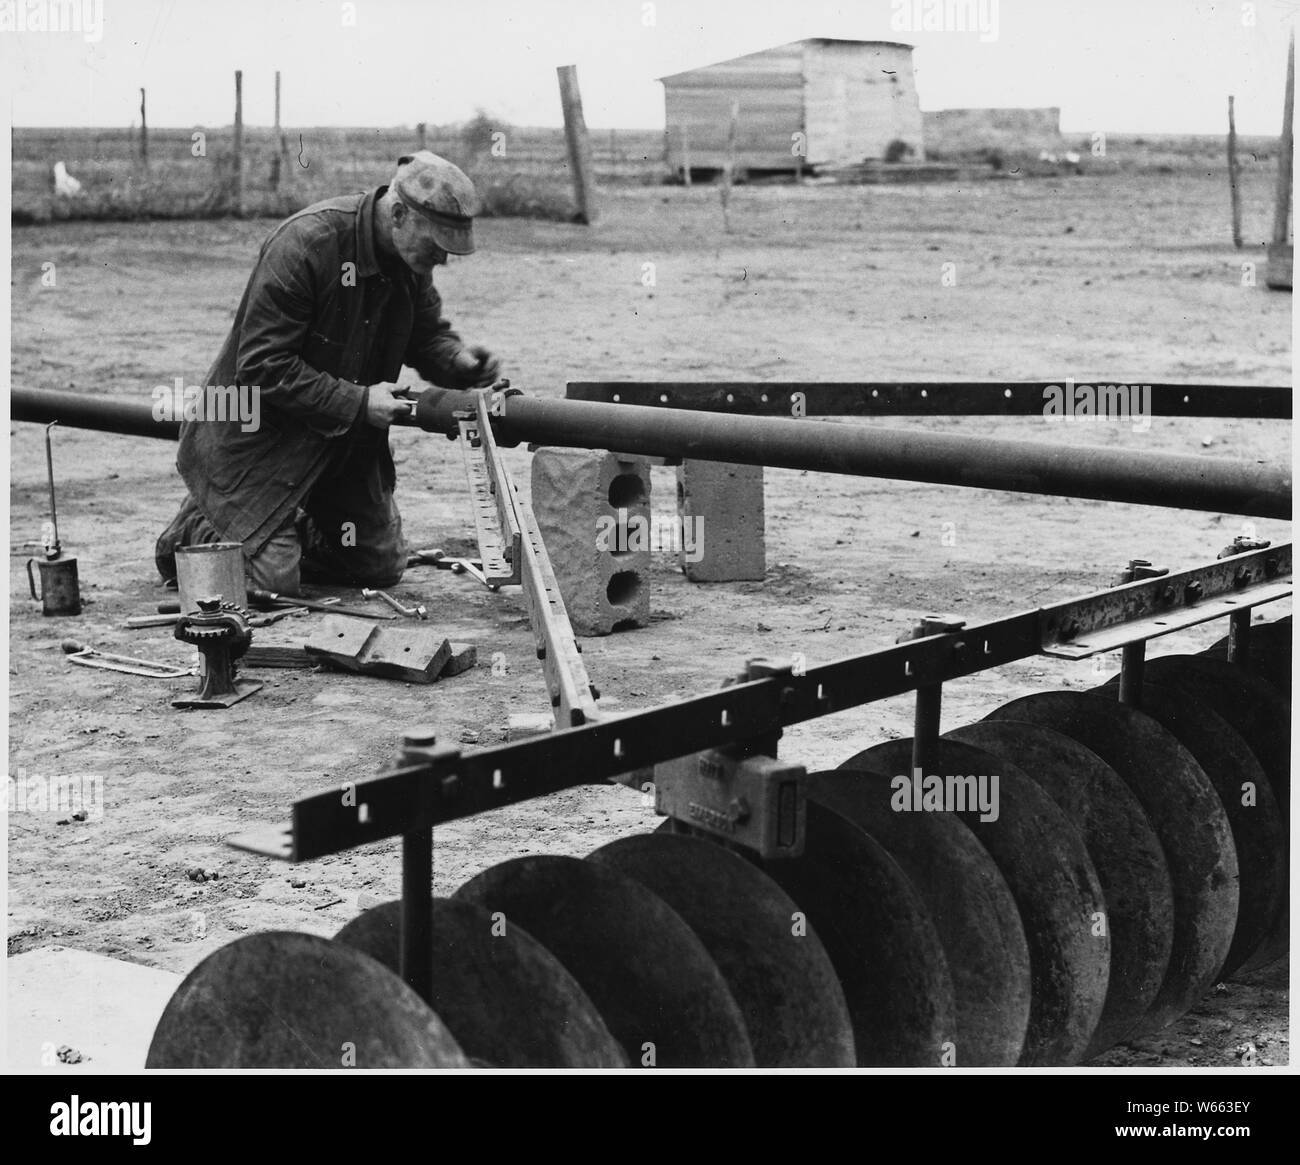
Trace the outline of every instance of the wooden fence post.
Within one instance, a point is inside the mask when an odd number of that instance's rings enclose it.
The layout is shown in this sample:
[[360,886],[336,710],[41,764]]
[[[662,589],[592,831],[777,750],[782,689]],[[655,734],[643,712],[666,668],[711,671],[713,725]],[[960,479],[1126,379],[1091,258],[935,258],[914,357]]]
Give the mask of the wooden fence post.
[[578,221],[591,225],[597,220],[598,212],[596,201],[590,142],[584,118],[575,65],[557,67],[564,118],[569,161],[572,172]]
[[1231,204],[1233,241],[1236,248],[1240,250],[1243,244],[1241,232],[1241,215],[1239,181],[1239,171],[1236,146],[1236,136],[1234,102],[1234,95],[1228,95],[1228,128],[1227,149]]
[[242,162],[243,138],[242,81],[242,70],[235,70],[235,110],[233,134],[233,156],[232,199],[233,211],[236,216],[242,217],[244,204],[243,199],[243,167]]

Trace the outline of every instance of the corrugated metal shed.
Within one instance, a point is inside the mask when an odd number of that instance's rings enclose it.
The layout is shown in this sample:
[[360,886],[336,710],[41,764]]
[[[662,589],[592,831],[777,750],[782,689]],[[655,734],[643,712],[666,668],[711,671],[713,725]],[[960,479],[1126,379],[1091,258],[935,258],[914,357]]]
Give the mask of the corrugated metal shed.
[[660,78],[665,88],[668,163],[676,169],[718,170],[726,163],[731,104],[738,103],[736,162],[739,169],[755,171],[795,170],[802,163],[803,167],[836,166],[884,157],[890,143],[898,139],[911,147],[917,159],[923,157],[922,119],[915,86],[911,44],[810,38]]

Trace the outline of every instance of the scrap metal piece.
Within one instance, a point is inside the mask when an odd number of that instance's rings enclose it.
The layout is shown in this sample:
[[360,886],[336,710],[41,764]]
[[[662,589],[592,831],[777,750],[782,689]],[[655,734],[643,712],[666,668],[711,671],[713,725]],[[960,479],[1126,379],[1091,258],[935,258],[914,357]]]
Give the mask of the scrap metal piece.
[[1228,819],[1208,777],[1180,741],[1149,716],[1096,693],[1057,691],[1025,696],[995,710],[987,719],[1025,721],[1043,725],[1072,737],[1096,753],[1118,773],[1136,795],[1159,837],[1171,875],[1174,904],[1173,945],[1167,974],[1147,1016],[1131,1034],[1146,1034],[1168,1025],[1185,1012],[1216,981],[1231,943],[1239,906],[1239,868]]
[[631,1065],[646,1067],[753,1067],[754,1058],[742,1015],[720,970],[697,935],[668,904],[641,884],[608,867],[557,855],[516,858],[488,869],[461,886],[453,898],[478,905],[491,914],[500,914],[508,927],[516,924],[548,949],[568,969],[594,1003]]
[[333,665],[347,671],[429,685],[437,680],[451,655],[451,646],[448,640],[432,628],[408,624],[396,627],[370,625],[331,616],[326,618],[303,645],[304,651],[315,660]]
[[1051,797],[1078,830],[1095,869],[1103,893],[1106,926],[1110,936],[1110,969],[1104,1008],[1083,1060],[1090,1059],[1125,1038],[1147,1013],[1164,980],[1173,943],[1173,894],[1163,849],[1141,805],[1122,779],[1097,755],[1068,736],[1033,723],[987,720],[947,732],[945,738],[975,745],[1025,771]]
[[[627,1060],[590,998],[555,956],[512,919],[498,920],[474,903],[446,898],[432,899],[433,984],[429,1002],[467,1056],[480,1066],[523,1068],[627,1068]],[[400,964],[401,901],[392,901],[367,910],[339,930],[334,940],[362,951],[396,973]]]
[[[1028,944],[1031,975],[1030,1016],[1020,1066],[1073,1065],[1081,1060],[1100,1020],[1106,994],[1110,960],[1110,931],[1097,923],[1105,908],[1101,886],[1081,838],[1050,797],[1014,765],[975,746],[945,737],[938,740],[930,761],[934,767],[923,775],[912,768],[912,741],[896,739],[870,749],[861,757],[876,771],[907,774],[904,805],[928,814],[951,813],[964,823],[992,857],[1014,897]],[[931,773],[939,777],[938,807],[917,800]]]
[[274,931],[240,937],[207,957],[184,979],[166,1006],[153,1035],[146,1061],[146,1068],[287,1068],[310,1069],[402,1068],[467,1068],[469,1061],[437,1014],[390,969],[350,946],[308,934]]
[[611,867],[645,885],[678,913],[702,941],[722,973],[744,1017],[757,1067],[853,1067],[856,1063],[851,1017],[835,969],[813,925],[799,914],[799,906],[763,871],[722,846],[696,837],[660,832],[623,837],[592,852],[585,860]]

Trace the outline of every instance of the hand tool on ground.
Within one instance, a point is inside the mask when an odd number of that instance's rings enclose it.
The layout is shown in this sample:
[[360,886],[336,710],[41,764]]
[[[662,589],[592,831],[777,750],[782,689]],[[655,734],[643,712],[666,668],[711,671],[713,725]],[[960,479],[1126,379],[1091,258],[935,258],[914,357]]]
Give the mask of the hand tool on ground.
[[124,625],[129,629],[140,629],[163,626],[173,626],[180,618],[179,612],[176,613],[138,616],[131,616],[126,619]]
[[184,668],[152,661],[102,652],[72,640],[65,640],[61,646],[72,664],[156,678],[169,679],[186,677],[195,674],[195,668]]
[[408,560],[408,565],[421,564],[431,565],[438,569],[448,570],[458,574],[468,574],[494,592],[499,589],[499,584],[490,581],[486,578],[481,560],[455,558],[447,555],[440,549],[416,551]]
[[309,614],[310,610],[304,606],[280,608],[263,614],[254,615],[249,621],[251,627],[263,627],[271,625],[285,618]]
[[383,590],[363,588],[361,593],[365,599],[376,598],[381,599],[401,615],[422,620],[428,620],[427,608],[421,604],[411,607],[406,606]]
[[[58,530],[50,430],[59,422],[55,420],[46,425],[46,446],[50,518],[43,531],[44,556],[40,558],[29,558],[26,565],[32,599],[42,602],[42,615],[78,615],[82,612],[76,558],[62,554]],[[37,564],[41,579],[41,587],[39,595],[31,566]]]
[[300,596],[285,595],[261,589],[249,590],[249,601],[260,607],[302,607],[312,611],[319,611],[331,614],[347,615],[367,619],[397,619],[396,615],[381,614],[373,611],[341,605],[336,598],[317,600],[306,599]]

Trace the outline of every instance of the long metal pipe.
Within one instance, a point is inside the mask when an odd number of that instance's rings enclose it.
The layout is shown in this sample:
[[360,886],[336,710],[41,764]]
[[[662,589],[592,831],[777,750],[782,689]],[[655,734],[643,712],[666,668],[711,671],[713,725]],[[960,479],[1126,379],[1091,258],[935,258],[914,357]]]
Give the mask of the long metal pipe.
[[11,392],[11,420],[44,423],[57,421],[65,426],[158,438],[177,439],[181,422],[174,420],[156,420],[153,402],[68,392],[25,389],[14,387]]
[[[498,441],[612,450],[632,454],[710,460],[864,476],[1287,519],[1292,515],[1290,469],[1256,461],[1229,461],[1207,457],[922,432],[916,430],[767,417],[753,417],[513,395],[496,402],[495,423]],[[431,390],[422,397],[416,418],[423,429],[454,432],[453,413],[472,407],[472,394]]]
[[[494,419],[498,441],[598,449],[671,458],[689,458],[1199,510],[1250,516],[1291,519],[1290,468],[1249,461],[990,438],[808,420],[740,416],[514,395],[498,400]],[[154,420],[152,403],[16,388],[11,396],[13,420],[45,423],[57,419],[65,425],[153,437],[175,437],[180,427],[176,421]],[[474,411],[474,393],[433,389],[422,395],[414,422],[426,430],[451,434],[457,431],[455,413]]]

